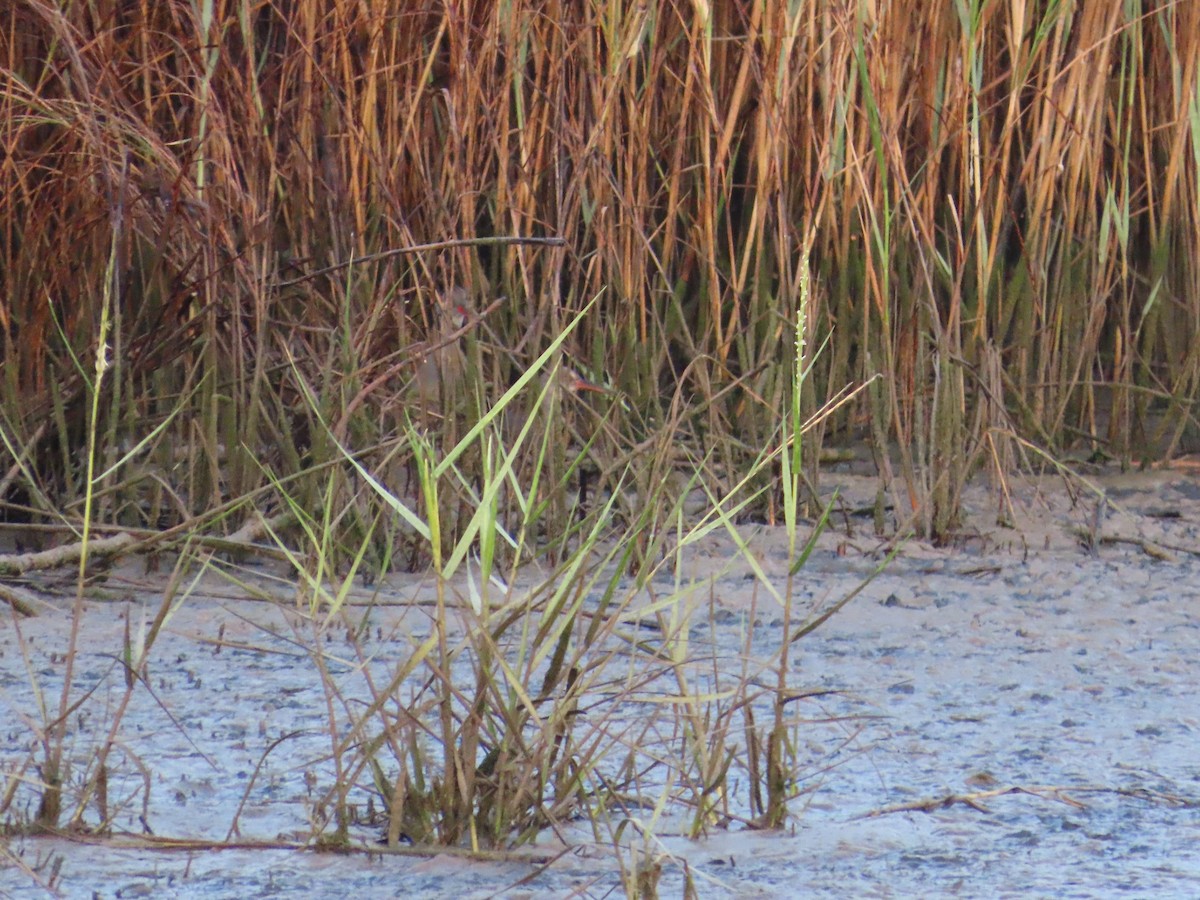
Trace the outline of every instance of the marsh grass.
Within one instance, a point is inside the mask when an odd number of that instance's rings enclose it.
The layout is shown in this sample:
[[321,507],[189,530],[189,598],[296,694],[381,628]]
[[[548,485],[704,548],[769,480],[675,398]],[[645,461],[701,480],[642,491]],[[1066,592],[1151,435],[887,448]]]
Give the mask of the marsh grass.
[[[822,521],[818,485],[823,442],[866,440],[882,478],[875,523],[880,534],[953,537],[964,481],[984,466],[996,483],[998,520],[1009,521],[1005,481],[1012,466],[1082,447],[1133,465],[1186,450],[1198,431],[1200,260],[1195,72],[1200,15],[1196,4],[1014,4],[584,3],[367,6],[336,0],[295,7],[201,3],[18,5],[0,37],[0,496],[7,528],[82,541],[79,584],[85,584],[92,535],[127,530],[144,550],[236,553],[246,534],[266,534],[300,579],[316,658],[353,579],[432,567],[442,585],[471,566],[478,596],[444,597],[441,622],[461,621],[413,658],[435,674],[413,702],[432,725],[391,706],[398,682],[379,685],[374,707],[351,718],[363,742],[352,748],[330,730],[341,785],[369,770],[415,829],[438,840],[478,840],[537,826],[626,786],[594,768],[561,769],[579,725],[572,707],[615,659],[641,658],[622,616],[646,615],[616,572],[642,589],[692,541],[716,528],[740,537],[750,522]],[[692,686],[686,632],[667,598],[649,605],[662,634],[652,657],[679,696],[679,778],[663,797],[690,797],[695,832],[720,819],[728,734],[745,734],[741,758],[755,775],[754,817],[775,825],[788,807],[792,693],[783,649],[767,712],[745,688],[718,696]],[[457,285],[482,311],[462,333],[466,373],[437,410],[420,404],[412,382],[436,330],[437,297]],[[40,704],[42,824],[62,825],[64,717],[76,704],[68,676],[59,701]],[[561,359],[610,389],[594,401],[535,390]],[[791,589],[762,585],[798,639],[830,612],[791,609]],[[512,567],[535,558],[556,576],[553,585],[517,588]],[[650,828],[629,885],[657,870]],[[586,760],[614,752],[602,728],[587,733]],[[449,689],[455,665],[472,671],[473,694]],[[345,833],[346,799],[334,797],[335,833]],[[71,774],[77,797],[98,775]]]
[[[327,487],[314,514],[290,492],[305,480],[271,478],[272,492],[304,538],[291,542],[268,521],[261,527],[292,574],[294,643],[305,649],[324,693],[329,781],[317,784],[309,810],[311,846],[349,848],[358,845],[365,825],[389,845],[450,846],[481,853],[531,843],[548,832],[567,833],[583,824],[594,840],[610,845],[629,896],[655,896],[662,872],[680,865],[693,894],[698,876],[663,848],[662,836],[682,833],[695,838],[729,826],[781,828],[803,788],[804,689],[794,683],[793,645],[835,610],[793,609],[794,582],[825,523],[803,522],[802,436],[832,408],[805,419],[800,398],[814,357],[805,351],[803,314],[795,320],[789,408],[754,468],[724,497],[708,492],[706,512],[685,512],[688,491],[660,487],[653,514],[621,520],[622,485],[578,508],[570,541],[560,541],[539,524],[553,492],[570,493],[570,480],[548,479],[547,420],[565,424],[551,380],[538,377],[560,365],[561,347],[582,313],[517,384],[489,403],[487,415],[452,446],[410,424],[404,441],[413,451],[418,475],[412,496],[392,492],[345,446],[339,463],[315,473]],[[363,496],[375,498],[428,547],[435,600],[420,613],[428,622],[381,668],[363,637],[370,629],[370,610],[346,605],[353,582],[386,578],[386,563],[371,571],[367,551],[384,517],[375,515],[356,544],[343,547],[342,517],[364,507]],[[123,712],[135,691],[153,691],[144,677],[147,655],[178,602],[187,602],[186,573],[215,567],[228,572],[238,588],[237,567],[204,552],[183,552],[153,623],[127,627],[121,656],[126,688],[95,764],[50,783],[44,761],[33,793],[69,796],[73,812],[65,822],[39,807],[36,829],[105,829],[139,797],[125,797],[111,810],[105,792],[108,752],[118,745]],[[731,671],[714,653],[715,639],[697,648],[698,627],[713,620],[715,578],[689,576],[689,551],[714,532],[726,532],[740,550],[728,564],[749,563],[766,605],[786,617],[778,652],[765,658],[752,648],[757,610],[749,610],[744,660]],[[770,469],[781,472],[788,533],[810,536],[791,545],[788,583],[777,587],[761,568],[738,519],[761,495]],[[465,524],[443,521],[444,493],[465,493],[474,513]],[[259,763],[245,790],[243,808],[264,763],[290,736],[267,742],[265,735]],[[486,478],[470,480],[455,464],[478,449]],[[533,436],[539,448],[531,469],[517,475],[522,445]],[[509,405],[522,406],[522,429],[495,429]],[[87,706],[90,691],[63,690],[71,713]],[[10,830],[21,830],[14,803],[29,787],[9,791]],[[320,427],[332,436],[315,392],[307,396]],[[41,749],[46,761],[61,758],[65,737]],[[67,654],[78,654],[74,642],[85,612],[77,607]],[[233,814],[227,841],[240,836],[241,807]],[[356,482],[360,495],[337,495],[335,486]],[[54,736],[53,710],[45,710],[41,729]],[[144,808],[150,807],[148,782],[139,793]],[[350,670],[362,677],[352,685],[340,673]],[[362,813],[363,794],[377,813]]]
[[[449,447],[410,425],[418,475],[414,497],[392,493],[345,447],[343,463],[429,546],[435,600],[427,610],[428,630],[417,630],[395,665],[380,673],[367,646],[351,638],[352,664],[367,680],[366,700],[346,691],[332,669],[347,662],[330,651],[330,634],[361,635],[368,619],[343,604],[356,564],[327,586],[325,559],[335,516],[304,526],[310,551],[302,555],[280,544],[297,573],[298,638],[307,648],[325,691],[333,778],[313,805],[312,840],[323,846],[348,846],[362,819],[350,796],[365,791],[378,800],[380,812],[371,822],[388,844],[463,846],[477,852],[520,845],[583,821],[595,837],[612,845],[629,896],[655,896],[664,869],[679,864],[661,845],[660,834],[682,832],[694,838],[733,825],[782,828],[801,793],[804,689],[794,684],[793,646],[850,599],[826,609],[795,609],[794,582],[823,529],[829,510],[810,526],[803,521],[802,437],[833,408],[805,417],[801,397],[815,357],[805,345],[806,324],[802,311],[795,321],[788,410],[753,469],[724,498],[708,493],[708,512],[698,517],[684,513],[685,492],[658,496],[663,513],[634,520],[612,533],[620,488],[578,511],[575,538],[546,569],[548,536],[536,527],[550,491],[566,492],[569,484],[547,480],[546,429],[532,469],[515,478],[520,450],[556,394],[537,378],[561,350],[554,344],[466,435]],[[749,563],[768,606],[785,616],[779,650],[765,661],[749,647],[735,672],[695,647],[693,632],[711,613],[713,580],[688,577],[688,550],[713,532],[726,532],[740,550],[732,561]],[[742,510],[758,501],[769,468],[782,473],[784,517],[791,538],[788,582],[777,587],[763,570],[737,523]],[[472,519],[455,527],[442,520],[443,492],[470,492]],[[522,400],[528,403],[523,428],[505,445],[490,426]],[[480,447],[484,480],[471,483],[456,466],[474,446]],[[637,550],[663,530],[651,565],[629,566]],[[733,797],[734,785],[744,783],[745,797]]]
[[[1058,4],[808,8],[805,4],[477,5],[467,11],[406,4],[381,11],[337,0],[304,10],[170,3],[144,9],[19,6],[0,43],[0,230],[3,498],[9,516],[79,523],[87,432],[94,427],[105,455],[177,409],[165,440],[146,450],[153,477],[111,477],[93,496],[104,523],[181,522],[268,484],[258,457],[278,454],[275,475],[296,474],[337,456],[317,435],[297,378],[319,388],[355,444],[403,469],[412,460],[395,448],[409,349],[428,334],[435,293],[460,284],[482,302],[509,297],[485,318],[489,352],[475,378],[509,385],[592,296],[597,310],[572,341],[571,354],[626,399],[595,439],[611,473],[664,427],[723,493],[750,469],[778,417],[790,312],[807,246],[817,275],[807,311],[814,342],[831,341],[807,383],[808,413],[841,386],[880,376],[877,398],[845,405],[810,438],[804,464],[813,479],[823,439],[869,438],[895,479],[892,528],[943,537],[955,529],[962,483],[980,464],[996,423],[973,414],[988,395],[1010,419],[1002,425],[1055,455],[1080,442],[1131,464],[1189,447],[1200,358],[1190,338],[1198,301],[1194,133],[1200,116],[1187,73],[1199,34],[1192,5],[1064,7]],[[104,304],[109,305],[112,362],[95,423],[89,423],[87,376],[76,360],[95,358]],[[471,411],[475,395],[469,378],[456,409]],[[479,456],[463,462],[465,477],[479,478]]]

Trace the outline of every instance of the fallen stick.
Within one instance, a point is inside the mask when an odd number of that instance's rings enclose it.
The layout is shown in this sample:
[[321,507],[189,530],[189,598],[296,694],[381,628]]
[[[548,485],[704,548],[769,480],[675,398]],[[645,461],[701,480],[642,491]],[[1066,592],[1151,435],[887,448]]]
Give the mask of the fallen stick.
[[38,615],[33,604],[49,604],[22,588],[0,582],[0,600],[6,602],[19,614],[26,617],[34,617]]
[[1079,809],[1086,809],[1087,805],[1075,799],[1068,793],[1109,793],[1167,805],[1191,808],[1200,805],[1200,801],[1143,789],[1127,789],[1085,785],[1081,786],[1013,786],[962,794],[948,794],[941,797],[919,800],[872,810],[857,817],[861,819],[873,818],[889,814],[907,812],[922,812],[929,813],[961,803],[985,814],[991,812],[981,801],[1012,794],[1025,794],[1063,803]]
[[1071,529],[1074,534],[1090,546],[1098,544],[1129,544],[1140,548],[1145,554],[1161,561],[1173,563],[1178,562],[1172,551],[1200,556],[1200,549],[1177,544],[1159,542],[1140,537],[1109,533],[1093,534],[1090,529],[1078,526]]
[[[285,512],[268,519],[256,515],[230,536],[188,534],[185,527],[178,526],[162,531],[136,530],[122,531],[110,537],[91,539],[88,543],[88,555],[101,558],[114,557],[122,554],[145,551],[186,541],[217,552],[243,553],[250,556],[265,556],[286,561],[287,555],[278,547],[255,542],[271,529],[281,529],[293,519],[292,514]],[[42,551],[18,554],[0,555],[0,577],[18,576],[28,572],[50,569],[77,563],[83,552],[83,542],[74,542]],[[197,519],[183,525],[196,524]]]
[[[85,542],[81,541],[42,551],[20,554],[0,555],[0,577],[20,575],[30,571],[54,568],[78,562],[84,553]],[[88,555],[102,558],[119,555],[137,543],[136,539],[129,533],[123,532],[111,537],[89,540],[86,545]]]

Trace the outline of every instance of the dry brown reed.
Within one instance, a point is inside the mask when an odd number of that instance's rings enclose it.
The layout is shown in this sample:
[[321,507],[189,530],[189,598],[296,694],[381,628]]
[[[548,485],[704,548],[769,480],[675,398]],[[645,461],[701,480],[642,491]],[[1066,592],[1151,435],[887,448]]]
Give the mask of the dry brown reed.
[[[149,449],[143,464],[109,473],[100,489],[100,519],[180,521],[267,483],[264,469],[291,475],[333,454],[302,398],[305,388],[372,463],[405,472],[409,455],[397,445],[413,360],[404,352],[428,335],[435,292],[459,284],[479,298],[507,297],[478,331],[483,351],[457,411],[471,416],[592,296],[601,299],[568,351],[625,397],[595,452],[635,462],[647,436],[666,426],[707,465],[717,487],[733,484],[775,427],[788,383],[789,322],[808,246],[816,275],[809,316],[813,346],[830,337],[805,401],[810,410],[839,386],[882,373],[881,389],[831,423],[886,445],[899,521],[939,535],[954,529],[959,488],[982,454],[1015,431],[1055,453],[1080,438],[1123,459],[1176,450],[1190,425],[1200,366],[1200,232],[1198,194],[1200,7],[1193,3],[865,3],[706,2],[306,3],[58,3],[17,0],[0,31],[0,312],[3,486],[9,514],[76,516],[88,378],[103,295],[114,297],[114,331],[99,434],[113,456],[181,405],[184,413]],[[563,237],[565,247],[477,246],[349,260],[429,242],[500,235]]]

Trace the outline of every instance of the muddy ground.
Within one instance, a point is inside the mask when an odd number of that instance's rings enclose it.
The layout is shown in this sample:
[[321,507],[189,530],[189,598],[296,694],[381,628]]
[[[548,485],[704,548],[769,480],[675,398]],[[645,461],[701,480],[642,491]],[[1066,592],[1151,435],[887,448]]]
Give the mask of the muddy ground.
[[[1107,501],[1053,477],[1013,481],[1013,527],[997,526],[997,493],[983,483],[969,488],[963,537],[947,548],[912,541],[855,600],[799,645],[792,681],[797,688],[829,691],[805,702],[806,736],[792,826],[784,833],[718,827],[698,841],[679,836],[683,824],[667,816],[653,826],[664,868],[661,896],[681,896],[686,876],[703,896],[1023,897],[1196,896],[1200,862],[1200,481],[1184,470],[1094,476]],[[247,840],[303,840],[316,797],[329,779],[327,721],[320,681],[298,640],[294,616],[216,579],[205,579],[173,617],[151,656],[151,693],[139,691],[120,722],[108,791],[118,831],[220,841],[235,835]],[[13,838],[0,862],[0,896],[39,897],[50,883],[64,896],[245,897],[277,893],[310,897],[603,897],[623,894],[614,848],[582,823],[567,823],[535,848],[555,860],[544,868],[521,860],[478,862],[455,857],[348,856],[283,850],[156,851],[57,839]],[[705,580],[704,601],[695,605],[692,652],[739,673],[749,660],[773,659],[783,634],[779,616],[727,536],[712,536],[689,557],[688,577]],[[0,761],[6,774],[25,771],[40,716],[33,684],[57,704],[69,623],[70,588],[54,594],[45,582],[47,609],[18,623],[0,625]],[[163,581],[132,563],[112,573],[104,596],[88,601],[76,681],[94,691],[72,727],[71,757],[81,763],[103,740],[125,687],[118,659],[128,615],[135,625],[158,607]],[[798,595],[813,609],[851,592],[878,564],[881,545],[871,527],[872,479],[829,475],[843,489],[843,506],[798,581]],[[411,603],[429,592],[427,580],[397,577],[378,596],[371,642],[383,671],[406,644],[395,636],[427,632],[428,617]],[[774,584],[783,585],[787,536],[766,526],[752,529],[755,558]],[[745,776],[734,771],[730,797],[746,795]],[[22,790],[17,809],[32,816],[32,791]],[[353,837],[367,845],[378,835],[365,825]],[[353,693],[355,674],[346,667],[343,688]]]

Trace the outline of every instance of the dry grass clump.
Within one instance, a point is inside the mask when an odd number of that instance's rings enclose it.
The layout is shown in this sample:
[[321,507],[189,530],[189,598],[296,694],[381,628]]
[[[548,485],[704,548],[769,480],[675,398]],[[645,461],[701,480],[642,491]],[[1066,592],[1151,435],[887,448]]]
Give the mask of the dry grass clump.
[[[403,434],[415,457],[417,504],[388,489],[322,418],[316,392],[303,396],[337,459],[323,469],[326,489],[315,509],[299,501],[291,482],[266,473],[288,516],[265,520],[262,527],[287,565],[277,577],[296,587],[291,645],[305,649],[312,667],[297,667],[297,683],[315,675],[323,692],[329,750],[321,759],[328,781],[306,769],[308,829],[304,846],[345,849],[416,844],[418,853],[448,847],[485,858],[547,835],[610,844],[628,893],[651,897],[670,859],[659,836],[681,832],[694,837],[724,827],[781,828],[807,787],[802,776],[814,748],[801,704],[811,695],[797,685],[790,649],[852,599],[857,590],[831,604],[799,604],[794,581],[816,544],[830,510],[807,530],[801,520],[804,487],[803,440],[836,406],[805,418],[802,397],[814,363],[806,345],[803,311],[794,323],[787,410],[748,474],[723,498],[704,485],[709,504],[700,516],[684,513],[685,495],[660,482],[643,513],[611,539],[620,489],[590,509],[576,507],[570,532],[555,539],[543,531],[545,512],[568,483],[551,481],[550,434],[565,423],[558,409],[562,347],[587,313],[585,309],[461,440],[449,445],[409,422]],[[159,634],[191,590],[184,581],[210,567],[220,568],[243,591],[238,565],[194,544],[181,551],[153,621],[126,626],[119,657],[97,686],[73,682],[86,611],[88,536],[85,530],[69,637],[53,658],[64,665],[57,703],[51,687],[59,673],[31,662],[41,651],[16,630],[35,703],[17,710],[34,740],[5,775],[0,814],[9,833],[87,832],[102,838],[118,830],[138,803],[146,830],[156,788],[136,750],[121,738],[125,716],[137,693],[154,693],[148,663]],[[344,519],[362,507],[365,493],[376,496],[424,549],[431,563],[435,601],[422,613],[428,628],[392,638],[400,648],[370,645],[372,609],[346,605],[353,582],[387,573],[388,561],[369,559],[383,516],[368,523],[349,547]],[[689,575],[689,549],[715,530],[729,534],[737,550],[728,564],[748,563],[773,614],[781,615],[777,651],[755,651],[756,609],[747,618],[741,658],[730,668],[717,641],[697,640],[697,626],[712,619],[714,577]],[[771,470],[781,474],[781,513],[790,535],[786,583],[773,584],[737,523]],[[124,688],[104,717],[99,753],[79,752],[94,730],[84,725],[93,693],[123,674]],[[231,846],[266,758],[305,732],[293,730],[269,741],[264,723],[260,761],[231,817],[226,840],[207,847]],[[110,798],[108,782],[131,759],[144,777],[137,788]],[[472,513],[458,522],[444,518],[444,493],[470,496]],[[95,430],[88,433],[88,485],[94,485],[99,447]],[[100,397],[108,368],[102,355],[89,382],[93,398]],[[484,478],[475,482],[457,462],[476,452]],[[288,541],[276,529],[279,522],[292,521],[302,540]],[[172,715],[171,722],[194,746],[203,739]],[[341,499],[339,484],[360,483],[361,494]],[[532,468],[521,469],[526,441],[534,443]],[[97,497],[84,493],[86,523]],[[506,419],[522,402],[519,428]],[[281,847],[252,841],[238,847]]]

